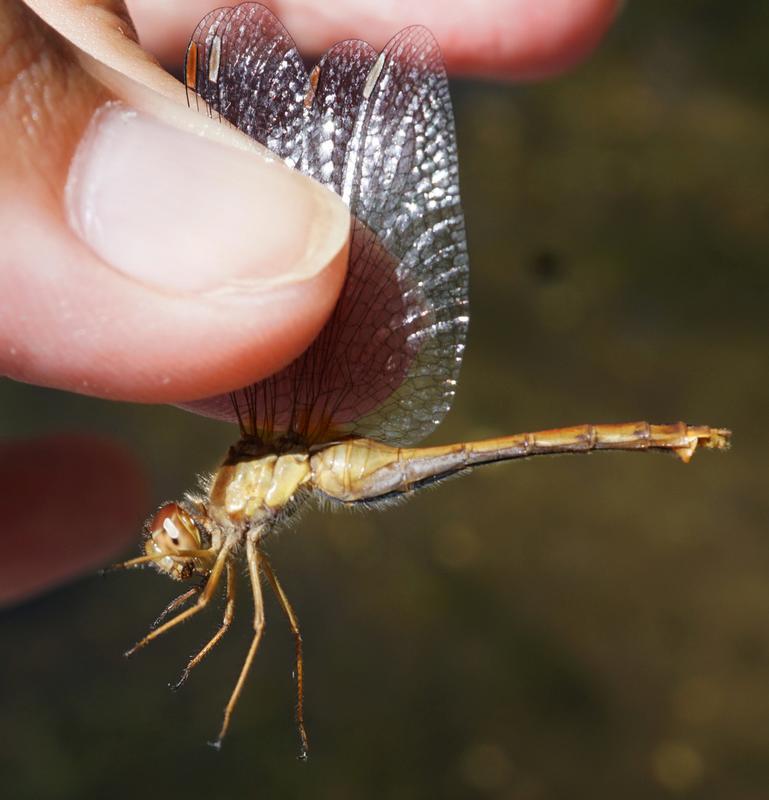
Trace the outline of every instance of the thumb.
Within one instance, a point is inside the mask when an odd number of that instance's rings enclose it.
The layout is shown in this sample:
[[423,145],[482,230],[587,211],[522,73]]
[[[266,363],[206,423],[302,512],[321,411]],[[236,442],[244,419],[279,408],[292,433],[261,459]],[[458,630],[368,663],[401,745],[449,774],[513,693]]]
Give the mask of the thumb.
[[154,402],[179,402],[231,390],[278,370],[306,348],[330,314],[344,277],[349,222],[346,208],[331,192],[290,170],[233,129],[186,107],[184,89],[139,48],[123,3],[107,0],[86,4],[73,0],[33,0],[0,4],[0,138],[5,143],[0,155],[0,370],[12,378],[114,399]]

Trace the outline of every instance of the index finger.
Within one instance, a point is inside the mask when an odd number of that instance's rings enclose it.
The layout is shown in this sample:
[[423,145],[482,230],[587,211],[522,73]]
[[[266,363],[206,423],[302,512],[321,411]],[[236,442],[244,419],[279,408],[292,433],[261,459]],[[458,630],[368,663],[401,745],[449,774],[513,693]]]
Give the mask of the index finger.
[[[319,54],[337,41],[348,38],[361,38],[380,49],[395,32],[408,25],[421,24],[429,28],[440,44],[449,71],[457,74],[518,79],[531,79],[559,72],[577,63],[591,52],[609,27],[620,5],[619,0],[477,0],[471,4],[426,0],[418,4],[410,0],[333,0],[322,5],[310,0],[265,0],[264,4],[274,12],[289,30],[302,52]],[[216,4],[208,0],[126,0],[143,45],[169,65],[178,64],[185,45],[198,20]]]

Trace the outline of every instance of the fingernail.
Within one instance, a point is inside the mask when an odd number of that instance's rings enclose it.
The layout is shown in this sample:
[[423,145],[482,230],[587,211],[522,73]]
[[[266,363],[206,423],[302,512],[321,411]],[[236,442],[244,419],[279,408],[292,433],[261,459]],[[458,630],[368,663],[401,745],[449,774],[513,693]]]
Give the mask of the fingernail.
[[329,230],[338,230],[339,200],[327,190],[289,170],[277,160],[222,144],[171,126],[119,103],[109,103],[97,111],[78,148],[70,167],[65,196],[70,223],[84,241],[111,267],[141,282],[172,291],[207,291],[221,288],[268,287],[306,280],[321,271],[334,252],[327,249]]

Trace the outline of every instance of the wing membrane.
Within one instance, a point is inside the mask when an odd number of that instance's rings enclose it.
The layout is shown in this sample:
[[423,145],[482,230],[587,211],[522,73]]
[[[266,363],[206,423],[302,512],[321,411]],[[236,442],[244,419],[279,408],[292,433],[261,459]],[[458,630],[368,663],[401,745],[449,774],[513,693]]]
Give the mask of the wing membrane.
[[407,445],[422,438],[438,424],[450,406],[463,351],[467,322],[467,260],[463,217],[460,204],[454,126],[446,76],[438,45],[427,30],[418,26],[399,32],[379,54],[365,42],[349,41],[334,45],[309,74],[289,35],[269,11],[254,3],[212,12],[197,26],[187,57],[194,53],[194,87],[211,108],[291,164],[341,195],[352,211],[350,262],[345,286],[331,318],[308,350],[281,372],[231,394],[187,406],[239,422],[245,433],[268,440],[285,435],[312,443],[352,433]]

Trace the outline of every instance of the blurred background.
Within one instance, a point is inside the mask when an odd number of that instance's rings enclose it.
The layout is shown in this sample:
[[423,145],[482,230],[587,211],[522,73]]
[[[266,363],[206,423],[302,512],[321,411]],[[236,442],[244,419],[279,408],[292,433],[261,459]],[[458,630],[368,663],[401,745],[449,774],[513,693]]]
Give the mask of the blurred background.
[[[8,798],[133,798],[142,791],[165,797],[448,798],[761,798],[769,795],[769,324],[769,104],[769,11],[765,2],[630,2],[606,41],[589,63],[559,79],[523,87],[459,81],[453,87],[472,272],[470,340],[455,407],[431,441],[445,442],[590,421],[679,421],[728,426],[736,433],[731,453],[699,453],[690,466],[658,454],[610,454],[537,460],[484,468],[383,513],[310,513],[269,543],[269,553],[301,620],[306,648],[306,713],[312,748],[309,764],[299,764],[293,722],[292,639],[271,598],[266,637],[222,753],[208,748],[249,642],[248,612],[178,694],[166,688],[218,623],[219,607],[156,642],[129,662],[121,657],[179,588],[151,570],[87,578],[0,613],[1,791]],[[236,434],[234,429],[175,409],[119,405],[6,382],[0,383],[0,435],[16,438],[57,431],[99,431],[130,445],[149,473],[156,502],[176,498],[217,461]]]

